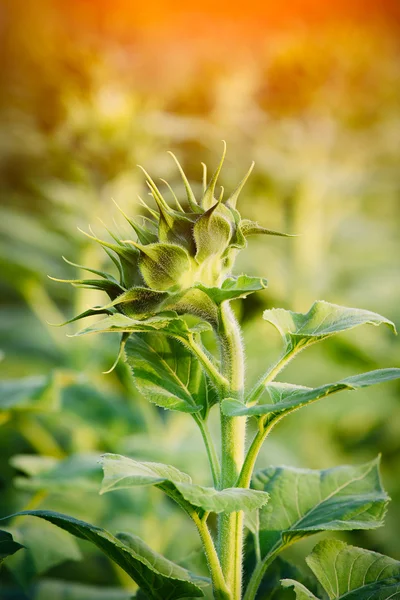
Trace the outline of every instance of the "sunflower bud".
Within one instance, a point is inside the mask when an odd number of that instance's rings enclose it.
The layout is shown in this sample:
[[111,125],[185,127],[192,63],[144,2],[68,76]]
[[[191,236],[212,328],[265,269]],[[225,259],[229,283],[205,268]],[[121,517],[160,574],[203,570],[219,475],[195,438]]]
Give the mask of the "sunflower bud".
[[231,272],[238,252],[247,246],[246,237],[257,233],[281,235],[242,218],[236,207],[237,199],[252,169],[253,165],[231,195],[224,201],[223,188],[217,200],[215,196],[215,189],[225,156],[225,143],[224,151],[220,162],[212,178],[207,183],[207,172],[204,168],[203,192],[200,198],[196,197],[177,158],[172,155],[179,169],[187,195],[186,201],[177,198],[169,184],[165,182],[174,199],[175,206],[171,207],[150,175],[143,169],[147,184],[157,206],[157,212],[141,201],[149,212],[150,217],[144,217],[141,224],[130,219],[123,213],[136,236],[135,240],[120,240],[113,235],[115,243],[103,241],[93,235],[88,236],[101,244],[117,266],[119,273],[119,281],[112,275],[91,269],[86,269],[99,275],[101,279],[71,280],[76,285],[101,289],[107,293],[111,302],[101,307],[87,311],[74,320],[100,311],[108,315],[120,313],[134,319],[145,320],[159,313],[172,310],[180,314],[194,314],[216,326],[218,318],[218,307],[221,302],[243,296],[265,286],[265,281],[245,276],[232,279]]

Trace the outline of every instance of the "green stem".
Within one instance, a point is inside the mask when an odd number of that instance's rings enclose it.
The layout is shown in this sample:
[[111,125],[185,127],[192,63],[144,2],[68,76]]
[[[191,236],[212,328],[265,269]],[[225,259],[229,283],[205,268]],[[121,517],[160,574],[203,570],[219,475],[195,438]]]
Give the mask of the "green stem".
[[[244,363],[243,350],[240,330],[228,302],[222,304],[220,311],[218,333],[221,344],[222,356],[222,369],[228,378],[229,384],[222,389],[222,397],[232,397],[243,401],[244,375]],[[242,583],[243,522],[243,511],[220,515],[218,527],[219,552],[222,570],[233,600],[240,600]],[[222,489],[235,486],[243,464],[244,458],[246,422],[246,417],[228,417],[221,413],[221,438],[222,458],[221,485]]]
[[227,587],[218,556],[213,540],[207,525],[206,520],[208,513],[205,513],[201,516],[196,508],[183,498],[177,490],[172,488],[167,484],[160,484],[158,487],[162,490],[178,504],[188,515],[193,521],[199,533],[203,546],[212,581],[214,596],[215,600],[231,600],[231,596]]
[[231,600],[231,596],[226,584],[220,563],[211,534],[205,521],[201,519],[197,515],[197,519],[192,517],[198,530],[202,542],[211,576],[213,587],[215,600]]
[[221,470],[220,462],[215,448],[214,442],[209,431],[207,423],[200,417],[194,413],[193,416],[200,430],[204,442],[208,457],[213,479],[214,486],[217,490],[220,484]]
[[258,563],[255,568],[252,575],[242,600],[255,600],[259,587],[261,583],[266,570],[271,563],[277,555],[281,550],[280,544],[276,549],[271,551],[264,559],[263,561]]
[[246,404],[253,404],[258,401],[265,389],[266,385],[275,379],[275,378],[283,369],[299,350],[292,349],[284,354],[262,377],[259,381],[253,388],[246,399]]
[[265,428],[265,417],[260,419],[259,424],[259,429],[249,448],[237,483],[237,487],[244,488],[249,488],[256,461],[260,450],[263,443],[270,432],[275,425],[281,418],[272,419]]
[[211,381],[216,387],[218,389],[225,388],[228,384],[228,380],[220,373],[211,360],[200,344],[196,342],[193,335],[188,340],[179,336],[179,340],[196,356],[203,367],[208,376]]

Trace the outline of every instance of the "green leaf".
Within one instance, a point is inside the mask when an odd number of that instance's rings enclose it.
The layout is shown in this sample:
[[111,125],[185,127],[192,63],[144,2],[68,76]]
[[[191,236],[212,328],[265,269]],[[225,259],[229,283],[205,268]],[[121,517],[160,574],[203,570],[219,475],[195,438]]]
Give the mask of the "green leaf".
[[130,317],[134,317],[140,315],[154,313],[163,300],[164,300],[169,296],[168,292],[154,290],[142,287],[135,287],[124,292],[116,298],[110,303],[101,307],[98,310],[103,312],[113,307],[117,307],[121,312]]
[[[342,598],[349,600],[382,600],[400,597],[400,562],[381,554],[352,546],[338,540],[324,540],[317,544],[312,553],[305,560],[325,590],[330,600],[338,600]],[[286,586],[294,585],[297,598],[316,598],[312,595],[307,595],[307,590],[294,581],[287,580],[282,583]],[[296,590],[300,590],[300,596]]]
[[319,600],[310,590],[308,590],[305,586],[299,582],[291,579],[281,579],[281,583],[284,588],[288,588],[293,587],[296,595],[296,600]]
[[115,314],[99,321],[81,330],[74,335],[77,336],[95,333],[114,332],[124,332],[131,333],[161,331],[166,332],[170,332],[171,335],[186,332],[190,332],[186,323],[173,312],[160,313],[155,316],[140,320],[120,314]]
[[206,511],[218,513],[223,512],[235,512],[241,510],[253,510],[262,506],[268,501],[268,495],[264,492],[235,488],[230,488],[219,491],[214,489],[193,484],[190,476],[169,465],[147,462],[140,462],[119,455],[107,454],[103,459],[104,478],[101,493],[138,486],[149,485],[155,485],[168,494],[172,489],[193,506],[201,508]]
[[289,413],[301,407],[339,391],[346,390],[354,390],[400,378],[400,369],[396,368],[390,368],[371,371],[366,373],[346,378],[337,382],[324,385],[317,388],[311,388],[285,383],[281,383],[275,382],[267,384],[265,387],[273,403],[258,404],[251,406],[246,405],[234,399],[225,399],[222,403],[222,410],[225,415],[232,416],[259,416],[263,415]]
[[214,256],[220,257],[224,253],[228,246],[233,232],[233,217],[227,206],[217,202],[201,216],[200,216],[194,225],[193,232],[197,250],[195,258],[199,264]]
[[260,510],[260,542],[262,555],[266,556],[304,537],[321,531],[367,529],[382,526],[387,504],[389,499],[382,486],[380,479],[379,458],[360,466],[343,466],[325,470],[313,470],[284,467],[271,467],[255,473],[252,484],[253,489],[266,491],[271,495],[268,505]]
[[[304,587],[304,584],[316,589],[316,583],[312,575],[305,574],[299,569],[288,561],[283,559],[279,555],[272,563],[269,567],[262,580],[258,589],[257,596],[260,600],[292,600],[293,596],[289,590],[286,592],[282,590],[281,581],[286,579],[295,580],[300,586]],[[306,599],[316,597],[311,594],[311,596],[305,596]],[[252,565],[254,570],[255,564]]]
[[191,265],[189,256],[185,249],[178,245],[166,243],[157,243],[145,245],[141,245],[134,242],[130,242],[140,250],[139,268],[145,282],[150,288],[163,291],[175,286],[179,283],[180,279],[191,269]]
[[4,559],[14,554],[19,550],[24,548],[24,546],[18,542],[14,541],[12,534],[8,532],[0,530],[0,566]]
[[154,334],[131,335],[126,345],[126,361],[132,369],[135,383],[139,391],[151,402],[167,409],[193,413],[207,407],[207,397],[204,393],[206,383],[204,374],[198,361],[187,348],[173,338]]
[[28,515],[35,516],[50,522],[79,538],[90,541],[115,562],[143,589],[150,599],[159,600],[175,600],[182,598],[200,597],[203,595],[197,584],[197,578],[184,569],[165,559],[160,560],[160,555],[154,552],[141,541],[141,548],[134,549],[103,529],[74,518],[53,511],[33,510],[31,511],[23,511],[12,516]]
[[247,219],[243,219],[241,222],[241,230],[244,236],[246,237],[250,235],[260,234],[277,236],[284,237],[294,237],[290,234],[283,233],[265,228],[261,226],[256,222]]
[[265,289],[267,286],[267,280],[259,277],[250,277],[246,275],[241,275],[237,277],[229,277],[222,283],[221,287],[207,287],[201,284],[196,284],[196,286],[203,291],[218,305],[225,301],[230,300],[247,297],[251,293]]
[[396,333],[394,324],[384,317],[376,313],[365,310],[340,306],[323,301],[316,301],[307,313],[297,313],[283,309],[271,309],[264,311],[263,318],[277,328],[285,343],[286,351],[298,350],[316,342],[327,338],[337,333],[355,328],[360,325],[367,324],[377,325],[386,324]]
[[22,587],[28,588],[32,581],[52,568],[67,561],[81,561],[82,556],[76,541],[64,532],[59,530],[54,531],[48,523],[40,523],[34,519],[26,520],[13,522],[7,527],[16,541],[23,545],[25,551],[16,553],[6,560],[7,568]]
[[59,382],[56,372],[46,376],[36,376],[16,379],[4,380],[0,381],[0,415],[2,412],[23,411],[31,411],[56,410],[59,405],[60,398],[59,397]]

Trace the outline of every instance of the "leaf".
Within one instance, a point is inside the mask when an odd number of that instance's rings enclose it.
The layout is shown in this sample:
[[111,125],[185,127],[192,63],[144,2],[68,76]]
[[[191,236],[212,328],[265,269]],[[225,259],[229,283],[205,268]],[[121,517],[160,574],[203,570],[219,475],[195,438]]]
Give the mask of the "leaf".
[[74,336],[108,332],[120,332],[135,333],[160,331],[168,335],[187,338],[192,331],[199,332],[210,329],[209,323],[202,322],[190,329],[185,321],[178,316],[176,312],[169,311],[144,319],[134,319],[125,315],[119,314],[115,314],[93,324],[77,332]]
[[309,590],[302,584],[297,581],[290,579],[282,579],[281,582],[282,586],[285,588],[293,587],[296,594],[296,600],[318,600],[318,598]]
[[142,334],[131,336],[126,345],[126,361],[132,369],[135,383],[139,391],[151,402],[167,409],[193,413],[206,408],[207,398],[204,394],[205,378],[200,364],[190,351],[179,342],[172,338],[155,334]]
[[197,250],[195,257],[197,262],[200,264],[214,256],[220,257],[228,247],[233,231],[233,218],[231,213],[226,206],[217,202],[202,215],[197,220],[193,228],[193,234]]
[[42,524],[33,519],[26,520],[13,522],[7,527],[17,541],[25,547],[24,552],[18,552],[6,560],[7,568],[22,587],[27,588],[32,581],[52,568],[67,561],[79,561],[82,557],[77,542],[63,531],[55,530],[47,523]]
[[178,284],[182,276],[186,274],[191,268],[191,264],[189,255],[183,247],[174,244],[164,243],[158,243],[143,245],[130,241],[131,245],[132,244],[140,250],[139,268],[145,282],[152,289],[164,291]]
[[[303,583],[313,588],[316,588],[312,575],[305,574],[299,569],[288,561],[278,556],[269,567],[261,582],[257,592],[257,599],[264,600],[292,600],[293,597],[290,591],[282,591],[281,584],[282,579],[288,579],[295,580],[301,587]],[[316,598],[311,595],[304,598]]]
[[339,391],[346,390],[353,390],[400,378],[400,369],[396,368],[390,368],[386,369],[380,369],[349,377],[334,383],[327,384],[316,388],[311,388],[285,383],[274,382],[266,385],[265,387],[273,403],[258,404],[251,406],[246,405],[234,399],[225,399],[222,403],[222,410],[225,415],[232,416],[259,416],[263,415],[288,413],[301,407]]
[[238,277],[229,277],[222,283],[221,287],[207,287],[201,284],[196,284],[196,286],[203,291],[218,305],[225,301],[230,300],[247,297],[251,293],[265,289],[267,286],[267,280],[259,277],[250,277],[246,275],[241,275]]
[[250,235],[259,234],[270,235],[284,237],[295,237],[291,234],[287,234],[265,228],[261,226],[256,222],[245,219],[241,220],[241,230],[244,236],[246,237]]
[[37,376],[6,380],[0,381],[0,412],[17,411],[32,411],[55,410],[59,404],[59,382],[56,373],[45,376]]
[[[400,562],[378,553],[351,546],[341,541],[333,540],[325,540],[318,543],[311,554],[305,560],[325,590],[330,600],[338,600],[342,598],[349,600],[382,600],[400,597]],[[287,580],[282,583],[286,586],[294,585],[296,592],[296,597],[301,599],[306,598],[315,598],[312,594],[307,595],[308,590],[294,581]],[[296,591],[300,590],[300,596]]]
[[150,599],[159,600],[175,600],[183,598],[199,597],[203,595],[196,582],[196,577],[191,575],[188,571],[169,561],[161,563],[159,555],[153,551],[142,542],[142,548],[147,550],[141,554],[139,550],[135,550],[103,529],[74,518],[53,511],[33,510],[31,511],[23,511],[12,516],[30,515],[38,517],[56,525],[79,538],[90,541],[115,562],[143,589]]
[[113,307],[119,307],[119,310],[129,317],[133,317],[154,312],[155,312],[160,303],[168,297],[168,292],[154,290],[142,287],[135,287],[126,291],[113,300],[112,302],[100,308],[98,312],[107,310]]
[[269,497],[268,493],[239,488],[228,488],[221,490],[216,490],[213,488],[209,488],[198,485],[181,483],[175,485],[184,498],[192,504],[201,508],[206,511],[217,513],[223,512],[227,513],[241,511],[252,511],[261,507],[267,503]]
[[284,340],[287,351],[297,350],[340,332],[352,329],[360,325],[367,324],[377,325],[386,324],[396,333],[395,325],[384,317],[376,313],[365,310],[340,306],[323,301],[316,301],[307,313],[297,313],[283,309],[271,309],[264,311],[263,318],[276,327]]
[[287,467],[271,467],[255,473],[252,484],[253,489],[266,491],[271,495],[268,505],[260,510],[260,542],[262,555],[266,556],[306,536],[323,531],[363,529],[375,528],[382,525],[389,498],[382,487],[379,472],[379,457],[373,461],[360,466],[344,466],[323,470],[298,469]]
[[101,493],[112,491],[118,489],[126,489],[134,486],[155,485],[168,494],[172,487],[183,498],[193,506],[199,507],[206,511],[218,513],[223,512],[235,512],[241,510],[253,510],[262,506],[268,501],[268,495],[264,492],[235,488],[228,488],[220,491],[215,489],[193,484],[190,476],[179,471],[175,467],[158,463],[140,462],[119,455],[107,454],[103,459],[104,478]]
[[14,554],[19,550],[24,548],[24,546],[18,542],[14,541],[12,534],[8,532],[0,530],[0,567],[5,558]]

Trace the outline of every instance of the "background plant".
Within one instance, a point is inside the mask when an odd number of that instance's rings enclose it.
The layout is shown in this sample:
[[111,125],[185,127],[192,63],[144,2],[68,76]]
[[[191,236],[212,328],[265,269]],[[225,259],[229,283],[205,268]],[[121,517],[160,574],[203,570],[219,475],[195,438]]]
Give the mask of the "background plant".
[[[366,387],[399,378],[400,369],[392,368],[374,370],[314,388],[274,382],[277,375],[301,351],[336,334],[366,324],[390,326],[395,332],[394,324],[376,313],[318,301],[304,314],[276,308],[264,311],[264,319],[276,327],[283,340],[283,350],[278,361],[267,369],[253,388],[246,389],[244,375],[245,356],[240,329],[230,303],[266,287],[266,280],[246,275],[231,276],[237,253],[246,247],[248,235],[286,236],[241,217],[235,205],[253,166],[225,201],[223,188],[216,198],[216,186],[225,156],[225,149],[220,163],[210,180],[203,167],[203,190],[198,200],[174,154],[186,191],[186,208],[165,181],[176,207],[171,207],[150,175],[143,169],[157,212],[141,200],[150,215],[139,223],[124,215],[137,240],[123,239],[111,233],[112,243],[87,234],[104,248],[117,269],[117,276],[89,267],[81,267],[97,278],[63,280],[76,286],[105,291],[109,297],[108,303],[85,310],[66,323],[102,314],[106,316],[75,335],[109,332],[121,332],[120,349],[113,370],[122,354],[132,371],[136,387],[149,401],[162,408],[190,414],[200,429],[212,474],[213,487],[198,485],[189,475],[166,463],[142,462],[116,454],[104,454],[102,492],[153,485],[170,497],[194,521],[207,563],[210,580],[193,574],[155,552],[137,536],[124,532],[115,536],[98,527],[54,511],[26,509],[13,517],[37,516],[78,537],[93,542],[139,585],[138,597],[157,598],[203,597],[202,585],[217,600],[254,600],[265,583],[275,591],[267,570],[283,549],[295,541],[317,532],[374,528],[381,525],[388,500],[380,481],[377,460],[358,467],[340,467],[321,472],[280,467],[252,473],[263,441],[279,421],[296,410],[336,392]],[[325,575],[326,565],[331,558],[329,540],[308,558],[316,577],[334,598],[348,593],[393,595],[400,591],[399,562],[351,547],[334,546],[334,556],[343,557],[343,566],[334,560],[336,591]],[[26,384],[37,386],[33,398],[45,399],[52,381],[8,383],[11,410],[23,403]],[[220,454],[216,449],[207,421],[210,411],[216,403],[220,408]],[[247,449],[245,445],[247,417],[257,417],[256,432]],[[24,548],[13,541],[9,532],[3,532],[6,556]],[[301,597],[313,595],[300,581],[282,580]],[[59,466],[51,462],[39,476],[59,479]],[[255,547],[244,544],[245,519]],[[216,349],[205,344],[204,334],[213,331]],[[209,525],[210,514],[219,515],[214,536]],[[367,569],[353,565],[361,555],[368,559]],[[247,552],[245,586],[243,582],[243,551]],[[270,400],[259,402],[266,390]],[[77,463],[76,468],[88,469],[86,463]],[[65,473],[61,467],[61,480],[66,486]],[[380,570],[369,573],[379,563]]]

